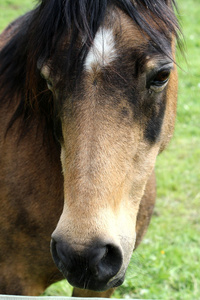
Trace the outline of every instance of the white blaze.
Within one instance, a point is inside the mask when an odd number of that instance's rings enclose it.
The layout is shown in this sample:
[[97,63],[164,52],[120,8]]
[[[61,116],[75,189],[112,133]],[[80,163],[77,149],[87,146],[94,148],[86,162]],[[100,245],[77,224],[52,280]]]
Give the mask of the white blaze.
[[97,33],[94,39],[93,44],[90,49],[85,61],[85,69],[91,71],[93,66],[100,65],[98,66],[103,67],[113,61],[117,56],[116,50],[115,47],[115,42],[113,34],[113,30],[109,29],[100,28]]

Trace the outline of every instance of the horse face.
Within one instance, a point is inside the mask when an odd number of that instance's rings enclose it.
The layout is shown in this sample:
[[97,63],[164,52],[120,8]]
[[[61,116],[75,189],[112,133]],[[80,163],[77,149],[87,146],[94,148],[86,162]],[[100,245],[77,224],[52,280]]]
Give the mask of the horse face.
[[[64,209],[57,226],[52,236],[51,250],[55,262],[64,275],[72,285],[93,290],[104,290],[122,283],[136,240],[136,223],[139,206],[148,179],[154,167],[157,154],[164,148],[172,134],[174,124],[176,101],[176,72],[175,67],[171,59],[155,50],[148,37],[143,34],[129,18],[122,13],[118,12],[109,16],[97,32],[93,44],[85,58],[82,72],[79,83],[71,94],[64,90],[57,90],[50,86],[58,102],[62,97],[61,122],[62,126],[61,159],[64,178]],[[44,66],[42,71],[44,76],[48,78],[48,67]],[[166,42],[171,53],[171,43],[170,39]],[[51,78],[53,85],[56,79]]]

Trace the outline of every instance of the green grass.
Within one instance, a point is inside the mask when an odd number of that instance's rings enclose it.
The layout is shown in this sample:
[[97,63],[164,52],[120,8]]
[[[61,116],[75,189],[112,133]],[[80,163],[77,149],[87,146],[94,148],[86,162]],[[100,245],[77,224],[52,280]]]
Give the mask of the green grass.
[[[186,52],[187,64],[180,55],[178,61],[182,68],[179,72],[179,95],[176,127],[174,136],[167,150],[158,157],[156,166],[157,180],[157,202],[153,218],[148,231],[141,245],[133,255],[124,284],[115,291],[114,298],[124,298],[182,300],[200,299],[200,193],[200,0],[178,0],[186,46]],[[0,9],[0,30],[14,18],[31,8],[31,0],[1,0]],[[64,281],[63,281],[47,289],[46,294],[51,295],[70,295],[72,288]]]
[[35,1],[27,0],[1,0],[0,3],[0,31],[4,29],[7,25],[20,15],[21,15],[32,9],[35,3],[33,2]]

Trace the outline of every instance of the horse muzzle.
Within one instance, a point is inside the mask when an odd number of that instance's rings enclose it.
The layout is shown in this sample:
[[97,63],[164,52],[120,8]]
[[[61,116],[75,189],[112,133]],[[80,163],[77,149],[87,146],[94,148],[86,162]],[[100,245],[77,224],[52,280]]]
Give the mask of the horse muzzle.
[[104,243],[101,241],[93,241],[90,246],[82,247],[82,250],[75,250],[75,248],[63,241],[52,236],[51,245],[51,252],[55,263],[64,276],[72,286],[84,289],[99,291],[103,291],[113,287],[116,287],[122,284],[124,280],[125,272],[120,272],[122,265],[123,259],[122,252],[121,248],[113,243]]

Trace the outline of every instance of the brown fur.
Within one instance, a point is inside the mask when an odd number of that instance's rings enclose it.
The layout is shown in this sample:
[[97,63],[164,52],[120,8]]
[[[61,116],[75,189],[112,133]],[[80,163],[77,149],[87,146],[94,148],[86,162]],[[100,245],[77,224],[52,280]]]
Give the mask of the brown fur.
[[[157,154],[165,148],[173,133],[176,110],[177,84],[177,78],[176,69],[172,71],[166,94],[166,109],[160,137],[153,145],[143,139],[140,119],[134,118],[134,112],[130,103],[120,90],[112,94],[103,88],[106,77],[111,83],[109,87],[113,91],[112,80],[112,68],[107,75],[94,68],[94,72],[86,74],[80,90],[65,101],[62,116],[63,141],[61,148],[54,142],[53,133],[44,142],[43,133],[44,128],[36,114],[34,124],[26,135],[19,142],[19,129],[21,125],[21,119],[17,120],[5,138],[5,132],[13,111],[17,104],[17,100],[0,108],[0,128],[4,128],[0,133],[0,150],[1,154],[0,165],[0,209],[1,213],[0,224],[1,228],[0,237],[0,293],[7,294],[39,295],[49,285],[62,277],[53,262],[49,250],[49,245],[52,232],[74,246],[77,251],[82,251],[95,237],[103,237],[109,239],[122,247],[124,253],[128,252],[123,269],[127,267],[130,254],[135,244],[135,248],[139,245],[148,227],[153,210],[155,199],[155,182],[154,165]],[[133,23],[119,11],[120,23],[116,23],[114,29],[115,33],[124,32],[123,38],[118,41],[122,52],[126,45],[133,49],[145,46],[143,36]],[[96,292],[75,288],[72,295],[87,297],[110,297],[114,289],[110,289],[105,292]],[[9,29],[2,34],[0,42],[2,47],[10,37],[13,29]],[[120,84],[126,86],[123,75]],[[132,62],[125,67],[134,68]],[[134,240],[134,232],[136,226],[136,240]],[[60,150],[61,154],[62,168],[60,161]],[[64,208],[62,213],[63,203],[64,196]]]

